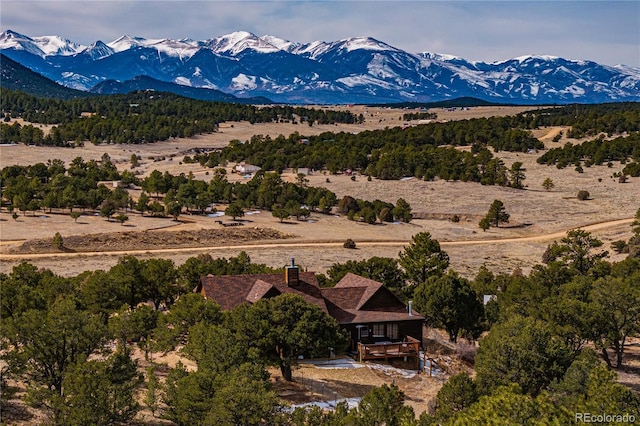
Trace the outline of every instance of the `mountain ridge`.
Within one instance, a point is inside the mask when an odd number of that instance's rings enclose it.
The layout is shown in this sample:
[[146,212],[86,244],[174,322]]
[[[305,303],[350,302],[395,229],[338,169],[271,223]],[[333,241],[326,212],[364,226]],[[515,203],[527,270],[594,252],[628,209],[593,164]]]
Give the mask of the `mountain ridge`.
[[557,103],[594,103],[618,101],[640,101],[640,69],[623,65],[609,66],[585,60],[573,60],[547,55],[525,55],[497,62],[470,61],[456,56],[429,52],[409,53],[370,37],[355,37],[329,42],[296,43],[269,35],[259,37],[249,32],[240,31],[200,41],[189,39],[149,39],[126,35],[108,43],[97,41],[86,47],[58,36],[29,37],[7,29],[0,36],[0,49],[2,53],[29,68],[65,86],[88,92],[106,81],[113,80],[125,84],[141,76],[186,87],[212,89],[243,98],[261,97],[282,103],[359,103],[434,102],[468,96],[489,101],[526,104]]

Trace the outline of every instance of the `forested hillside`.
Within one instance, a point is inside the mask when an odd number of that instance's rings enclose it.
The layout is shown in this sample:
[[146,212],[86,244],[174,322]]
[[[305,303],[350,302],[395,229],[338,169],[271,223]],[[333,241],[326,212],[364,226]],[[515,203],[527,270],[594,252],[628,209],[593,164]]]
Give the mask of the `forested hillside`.
[[21,126],[2,123],[0,130],[0,143],[14,142],[66,146],[87,141],[94,143],[149,143],[177,137],[186,137],[216,131],[219,123],[227,121],[247,121],[251,123],[289,121],[304,123],[352,123],[359,119],[348,112],[286,106],[259,107],[248,105],[193,100],[168,93],[145,91],[123,95],[101,96],[72,100],[42,99],[16,92],[3,90],[0,100],[0,110],[6,118],[22,118],[29,122],[55,125],[51,133],[45,136],[40,129],[31,127],[31,140],[20,136]]
[[[497,117],[403,127],[357,133],[327,133],[308,137],[308,143],[301,144],[298,135],[273,139],[256,136],[247,143],[233,143],[222,151],[221,158],[232,161],[245,161],[270,169],[280,170],[289,167],[308,167],[314,169],[327,169],[332,172],[348,169],[358,170],[364,174],[383,179],[396,179],[407,176],[413,176],[427,180],[437,177],[452,180],[475,181],[487,184],[509,184],[508,171],[500,159],[494,157],[489,147],[495,151],[526,151],[543,149],[542,143],[531,135],[530,130],[543,126],[559,125],[574,126],[580,130],[571,134],[594,135],[603,132],[612,135],[626,133],[631,135],[603,145],[595,141],[591,146],[601,147],[600,161],[611,161],[637,157],[637,142],[633,132],[637,132],[640,120],[640,104],[608,104],[595,106],[580,106],[576,115],[576,106],[538,110],[509,117]],[[540,161],[546,163],[556,150],[546,154]],[[451,147],[472,146],[471,151],[458,150]],[[608,146],[623,147],[617,148],[606,150]]]
[[27,68],[3,54],[0,54],[0,86],[2,89],[2,96],[4,97],[6,91],[18,91],[42,98],[71,99],[92,96],[90,93],[65,87]]

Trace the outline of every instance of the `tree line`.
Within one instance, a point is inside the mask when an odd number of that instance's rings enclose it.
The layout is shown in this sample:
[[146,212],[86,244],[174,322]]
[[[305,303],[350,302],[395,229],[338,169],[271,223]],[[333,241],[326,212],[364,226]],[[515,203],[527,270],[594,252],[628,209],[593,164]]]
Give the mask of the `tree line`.
[[[135,211],[156,216],[172,216],[175,220],[184,212],[205,214],[216,203],[229,204],[233,218],[243,216],[243,209],[256,208],[271,211],[281,220],[290,216],[307,217],[312,212],[330,213],[337,204],[338,212],[353,220],[360,220],[367,223],[400,221],[409,222],[412,218],[410,205],[401,198],[395,204],[378,200],[370,201],[346,196],[339,201],[335,193],[325,188],[308,186],[303,174],[299,174],[295,182],[284,181],[278,173],[259,171],[250,181],[244,182],[228,182],[225,169],[215,169],[213,177],[208,183],[185,174],[174,175],[155,170],[142,180],[129,171],[118,172],[106,153],[100,161],[92,160],[86,162],[80,157],[74,158],[67,168],[60,159],[28,166],[6,166],[0,172],[0,185],[3,202],[10,210],[23,212],[43,210],[68,209],[71,215],[77,209],[99,210],[101,215],[109,219],[119,211]],[[127,185],[140,185],[143,191],[136,200],[126,190]],[[107,188],[104,181],[119,181],[123,185],[112,189]]]
[[[16,91],[3,90],[0,105],[5,122],[0,124],[0,143],[16,143],[70,146],[88,141],[95,144],[104,143],[150,143],[180,137],[187,137],[216,131],[220,122],[229,121],[247,121],[251,123],[274,122],[291,122],[312,124],[352,123],[364,119],[345,111],[286,106],[257,107],[249,105],[195,100],[168,93],[149,91],[141,91],[123,95],[98,96],[68,100],[38,98]],[[30,124],[23,126],[18,123],[6,124],[13,118],[19,118],[29,122],[55,125],[45,137],[41,129]]]
[[623,169],[624,175],[640,176],[640,168],[638,164],[640,161],[640,133],[636,131],[625,136],[621,136],[610,140],[604,140],[604,134],[595,139],[578,144],[567,143],[563,147],[553,148],[544,153],[544,154],[536,160],[540,164],[552,165],[555,164],[557,168],[564,168],[568,166],[574,166],[577,168],[607,164],[611,167],[613,161],[618,161],[624,164],[628,162]]
[[[5,121],[20,117],[29,122],[56,125],[46,137],[39,128],[29,125],[21,132],[23,126],[3,123],[0,129],[0,143],[20,142],[61,146],[73,144],[88,140],[94,143],[145,143],[215,131],[221,121],[247,121],[251,123],[287,121],[313,124],[350,123],[363,122],[364,116],[356,116],[349,112],[288,106],[259,107],[239,104],[199,101],[168,93],[149,91],[134,92],[126,95],[97,96],[67,100],[37,98],[18,91],[3,90],[0,105]],[[371,138],[398,142],[398,134],[409,142],[437,146],[445,145],[464,146],[475,144],[488,145],[496,150],[523,151],[542,148],[541,144],[527,131],[541,126],[560,125],[572,126],[567,136],[575,138],[603,133],[610,135],[639,131],[640,109],[636,103],[620,103],[618,104],[574,105],[536,110],[508,117],[496,117],[414,126],[404,130],[400,127],[373,132],[365,143],[372,143]],[[328,134],[321,139],[327,140],[345,136]]]
[[566,136],[570,138],[579,138],[593,136],[603,133],[610,137],[628,132],[635,132],[640,131],[640,102],[619,102],[588,105],[574,104],[560,107],[544,108],[539,110],[526,112],[521,114],[529,123],[529,128],[534,128],[542,126],[571,126]]
[[220,151],[194,155],[194,159],[190,157],[186,161],[197,161],[209,167],[214,167],[226,161],[238,162],[242,161],[259,166],[264,169],[281,172],[287,168],[308,168],[314,170],[326,170],[333,174],[349,170],[356,170],[365,175],[382,179],[396,179],[412,176],[427,180],[440,179],[471,181],[492,185],[509,185],[508,170],[503,161],[495,156],[486,148],[476,145],[469,151],[458,150],[452,147],[435,147],[430,145],[396,144],[391,142],[374,149],[377,144],[350,140],[357,135],[346,136],[342,139],[315,140],[308,145],[300,142],[300,135],[292,134],[287,138],[280,136],[274,139],[260,135],[253,136],[246,144],[235,140]]
[[[325,169],[332,173],[352,169],[366,175],[384,179],[396,179],[408,176],[429,180],[437,178],[480,182],[484,184],[513,185],[508,179],[505,164],[488,150],[525,151],[544,148],[542,143],[532,136],[529,130],[544,125],[575,125],[592,135],[602,131],[612,134],[637,131],[636,119],[640,113],[640,108],[632,103],[584,106],[571,106],[537,110],[508,117],[497,117],[466,120],[361,132],[357,134],[328,132],[304,138],[298,133],[273,138],[256,134],[245,142],[236,140],[220,151],[197,155],[194,160],[213,167],[223,161],[244,161],[271,170],[281,171],[287,168]],[[580,161],[583,156],[590,155],[591,159],[584,161],[587,166],[615,160],[625,161],[637,151],[637,133],[607,141],[602,138],[586,144],[553,149],[543,155],[537,162],[562,166]],[[456,150],[450,146],[472,146],[471,152]],[[627,170],[633,173],[637,167],[629,165]],[[600,119],[593,121],[595,114]]]

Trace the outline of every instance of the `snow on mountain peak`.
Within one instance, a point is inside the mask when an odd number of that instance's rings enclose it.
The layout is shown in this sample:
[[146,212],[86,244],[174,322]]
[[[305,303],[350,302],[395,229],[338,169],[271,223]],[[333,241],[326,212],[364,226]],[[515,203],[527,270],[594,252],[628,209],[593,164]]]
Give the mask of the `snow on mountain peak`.
[[355,37],[339,41],[341,42],[344,49],[350,52],[354,50],[360,50],[358,49],[369,50],[383,51],[392,50],[398,50],[384,43],[370,37]]
[[117,53],[123,51],[130,49],[131,47],[138,46],[142,45],[145,39],[140,37],[134,37],[127,35],[123,35],[118,39],[106,44],[111,48]]
[[197,42],[190,40],[179,40],[179,41],[168,39],[163,39],[148,43],[148,47],[152,47],[167,55],[182,58],[191,58],[197,51],[200,48]]
[[21,34],[10,30],[6,30],[0,34],[0,49],[8,49],[12,48],[20,50],[26,50],[39,56],[43,56],[43,53],[30,37]]
[[301,44],[288,41],[274,36],[269,35],[265,35],[259,38],[269,44],[279,49],[280,50],[290,52],[301,45]]
[[454,55],[428,52],[421,52],[419,55],[424,58],[427,59],[438,61],[449,61],[462,60],[463,58]]
[[199,48],[199,44],[189,39],[176,40],[168,39],[147,39],[140,37],[134,37],[125,35],[107,45],[116,53],[127,50],[131,48],[140,46],[145,47],[152,48],[169,56],[184,58],[188,58],[194,55]]
[[559,59],[559,57],[548,55],[525,55],[518,57],[517,57],[513,59],[519,62],[520,64],[529,60],[533,60],[552,61]]
[[548,55],[536,55],[532,54],[530,55],[525,55],[509,59],[498,61],[492,62],[493,65],[502,65],[514,61],[518,62],[520,65],[526,62],[535,61],[551,62],[560,59],[559,57]]
[[86,48],[81,52],[89,55],[94,60],[102,59],[113,54],[114,50],[101,41],[98,40]]
[[85,47],[71,41],[67,39],[63,39],[58,36],[41,36],[39,37],[33,37],[34,41],[46,55],[62,55],[62,56],[74,54],[84,49]]
[[302,55],[308,55],[312,59],[323,53],[331,48],[331,44],[323,41],[316,41],[303,45],[298,46],[293,52],[294,53]]
[[86,47],[57,36],[47,36],[29,37],[10,30],[5,30],[0,36],[0,49],[12,48],[20,50],[24,50],[42,57],[46,56],[57,55],[65,56],[74,54],[84,49]]
[[0,34],[0,42],[3,47],[10,44],[14,46],[23,41],[34,42],[31,38],[27,36],[8,29]]
[[215,38],[208,43],[209,47],[216,53],[224,53],[233,55],[237,55],[247,49],[256,51],[260,53],[269,53],[278,51],[280,49],[269,42],[268,39],[260,38],[253,34],[245,31],[238,31]]
[[[31,54],[39,57],[38,63],[42,74],[62,81],[66,85],[87,90],[97,83],[106,79],[125,80],[142,74],[195,87],[204,87],[269,97],[286,102],[302,97],[323,103],[336,101],[362,102],[410,99],[415,101],[456,96],[471,96],[530,102],[600,101],[637,99],[640,92],[640,68],[621,66],[605,66],[586,60],[570,60],[548,55],[528,55],[492,63],[471,61],[452,55],[425,52],[416,54],[406,52],[370,37],[355,37],[331,42],[319,41],[302,44],[267,35],[259,37],[249,32],[239,31],[207,40],[195,41],[191,39],[148,39],[126,35],[106,45],[99,40],[86,48],[57,36],[29,37],[7,30],[0,34],[0,49],[10,57],[27,58]],[[270,61],[266,70],[264,58],[275,52],[287,52],[292,56],[283,55],[283,60]],[[92,61],[111,56],[109,67]],[[71,57],[63,60],[64,70],[54,58],[62,55]],[[140,50],[124,52],[134,47]],[[80,53],[77,62],[73,56]]]

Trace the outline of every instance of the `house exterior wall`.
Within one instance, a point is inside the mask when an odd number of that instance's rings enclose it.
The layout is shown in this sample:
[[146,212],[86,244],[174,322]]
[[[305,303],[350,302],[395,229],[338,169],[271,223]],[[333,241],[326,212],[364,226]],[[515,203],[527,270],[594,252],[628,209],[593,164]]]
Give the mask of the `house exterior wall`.
[[[399,336],[398,340],[402,340],[406,337],[409,336],[419,340],[422,344],[423,338],[423,322],[420,318],[418,320],[414,320],[378,323],[369,323],[357,324],[359,323],[341,324],[341,326],[349,333],[351,340],[350,348],[355,349],[359,340],[359,326],[366,326],[369,331],[368,333],[369,337],[361,340],[365,343],[374,343],[375,339],[373,336],[373,324],[385,324],[385,336],[388,329],[387,324],[397,324],[398,328]],[[388,340],[386,337],[380,340]]]

